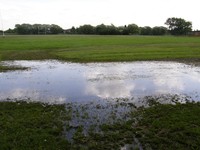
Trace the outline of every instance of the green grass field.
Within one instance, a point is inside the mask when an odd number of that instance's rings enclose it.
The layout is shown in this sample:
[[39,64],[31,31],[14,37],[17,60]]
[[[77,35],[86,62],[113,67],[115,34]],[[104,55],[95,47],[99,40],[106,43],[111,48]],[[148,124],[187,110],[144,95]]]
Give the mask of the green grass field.
[[50,36],[8,36],[5,38],[0,38],[0,60],[35,60],[52,59],[56,59],[77,62],[99,62],[122,61],[152,60],[200,60],[200,37],[185,37],[163,36],[105,36],[67,35],[52,35]]
[[158,104],[146,109],[142,108],[138,108],[138,111],[133,110],[130,120],[113,124],[103,124],[99,133],[92,130],[85,136],[82,125],[74,128],[75,132],[72,143],[68,141],[65,136],[64,129],[68,128],[69,121],[71,120],[71,116],[72,108],[70,107],[65,108],[65,105],[51,105],[39,103],[15,102],[0,102],[0,149],[5,150],[9,149],[18,150],[46,149],[51,150],[59,149],[60,150],[94,150],[114,149],[118,150],[126,144],[133,144],[135,138],[139,139],[140,144],[138,143],[134,143],[134,149],[139,149],[139,144],[143,147],[144,150],[155,149],[169,150],[176,149],[186,150],[193,149],[199,149],[200,135],[200,103],[192,103],[172,105],[170,104],[164,105]]
[[[142,145],[143,149],[199,149],[200,137],[200,103],[192,103],[172,105],[164,105],[158,104],[148,108],[140,108],[132,113],[132,117],[129,121],[113,124],[105,124],[101,126],[102,133],[90,132],[86,137],[83,133],[82,127],[78,127],[73,138],[73,144],[66,140],[64,131],[68,126],[70,119],[70,115],[71,109],[67,109],[64,105],[51,105],[39,103],[13,102],[0,102],[0,149],[14,149],[18,150],[33,149],[58,149],[62,150],[67,149],[119,149],[128,143],[133,144],[135,136]],[[99,62],[122,61],[151,60],[163,60],[188,61],[186,62],[196,61],[200,62],[200,37],[194,37],[155,36],[104,36],[66,35],[58,35],[54,36],[6,36],[6,38],[0,38],[0,62],[6,60],[35,60],[54,59],[77,62]],[[0,72],[14,69],[27,69],[25,68],[0,66]],[[137,144],[135,149],[139,149]]]

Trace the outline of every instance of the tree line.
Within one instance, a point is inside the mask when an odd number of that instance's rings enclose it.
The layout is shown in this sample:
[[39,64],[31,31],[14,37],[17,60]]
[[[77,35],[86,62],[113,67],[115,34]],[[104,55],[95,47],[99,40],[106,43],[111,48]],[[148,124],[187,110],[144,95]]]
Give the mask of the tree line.
[[59,26],[54,24],[32,24],[34,25],[28,24],[16,24],[14,29],[8,29],[8,30],[4,32],[7,33],[12,33],[25,35],[32,34],[59,34],[63,33],[64,30]]
[[89,34],[106,35],[163,35],[167,33],[167,28],[162,26],[157,26],[152,28],[148,26],[143,27],[139,27],[139,26],[135,24],[131,24],[123,26],[117,27],[113,25],[106,25],[103,24],[95,26],[89,25],[83,25],[77,28],[73,27],[69,30],[66,31],[66,33],[75,34]]
[[102,24],[95,26],[93,26],[88,24],[82,25],[78,27],[77,28],[73,27],[70,29],[65,30],[60,27],[60,26],[54,24],[48,25],[50,24],[32,24],[34,25],[28,24],[16,24],[14,29],[10,29],[6,31],[5,32],[5,33],[26,34],[64,34],[62,33],[69,34],[85,34],[106,35],[163,35],[167,34],[178,35],[185,35],[192,31],[192,23],[181,18],[177,18],[173,17],[172,18],[168,18],[165,23],[168,27],[169,28],[167,28],[163,26],[156,26],[152,28],[148,26],[143,27],[139,27],[139,26],[135,24],[131,24],[117,27],[112,24],[110,25],[106,25]]

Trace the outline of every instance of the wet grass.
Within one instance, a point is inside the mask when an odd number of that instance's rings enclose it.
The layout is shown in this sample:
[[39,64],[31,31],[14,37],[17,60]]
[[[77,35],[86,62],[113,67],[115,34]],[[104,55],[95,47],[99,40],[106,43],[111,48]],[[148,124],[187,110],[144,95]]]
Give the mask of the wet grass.
[[146,150],[149,146],[153,149],[180,149],[184,150],[195,149],[199,149],[200,143],[200,117],[199,119],[200,111],[200,103],[194,103],[178,104],[174,105],[166,104],[164,105],[158,104],[154,106],[147,109],[143,109],[137,112],[136,117],[141,116],[137,123],[133,126],[136,132],[136,136]]
[[26,70],[29,68],[17,66],[9,66],[1,65],[0,63],[0,72],[5,72],[17,70]]
[[94,36],[76,35],[72,36],[66,35],[58,35],[56,36],[8,36],[5,38],[0,38],[0,60],[33,60],[56,59],[77,62],[99,62],[122,61],[151,60],[186,60],[193,61],[200,60],[200,38],[196,37],[184,37],[162,36]]
[[1,102],[0,105],[0,149],[4,150],[13,149],[17,150],[30,149],[66,149],[68,143],[63,135],[63,129],[65,118],[66,113],[64,105],[50,105],[38,103],[16,102]]
[[[140,107],[135,110],[135,106],[131,107],[128,120],[121,120],[110,123],[104,123],[99,126],[99,130],[95,130],[96,124],[90,126],[86,133],[83,125],[77,124],[76,126],[72,126],[73,114],[79,114],[79,117],[86,120],[91,117],[90,113],[86,114],[87,109],[86,105],[80,106],[75,110],[73,104],[61,105],[52,105],[39,103],[15,102],[0,102],[0,149],[62,149],[60,150],[71,149],[119,149],[125,146],[135,149],[141,148],[146,149],[198,149],[200,141],[200,103],[188,103],[182,104],[178,103],[175,105],[154,103],[154,105],[148,108]],[[67,140],[66,135],[72,128],[74,132],[71,140]],[[96,109],[100,109],[105,106],[96,105]],[[123,102],[118,105],[125,105]],[[91,118],[95,121],[94,117]]]
[[[153,106],[146,108],[139,108],[135,112],[135,106],[131,104],[130,111],[125,119],[117,119],[116,110],[108,117],[109,123],[104,122],[101,124],[102,119],[97,116],[92,116],[87,111],[89,107],[80,106],[75,109],[71,104],[67,106],[61,105],[51,105],[38,103],[16,102],[0,102],[0,149],[65,149],[119,149],[128,143],[134,149],[138,149],[141,147],[144,149],[198,149],[200,141],[200,104],[196,103],[176,104],[177,105],[167,104],[163,105],[152,102]],[[121,61],[150,60],[173,60],[200,61],[200,38],[192,37],[179,37],[165,36],[159,37],[149,36],[8,36],[5,38],[0,38],[0,61],[7,60],[33,60],[56,59],[77,62],[98,62]],[[72,122],[74,117],[78,120],[84,123],[84,120],[92,119],[95,123],[88,128],[86,135],[84,127],[81,123],[75,126]],[[65,135],[73,129],[72,141],[68,141]],[[0,72],[9,70],[10,68],[4,66],[0,66]],[[103,110],[104,106],[96,105],[96,110]],[[98,130],[95,129],[98,124]],[[110,120],[114,120],[111,124]],[[13,67],[12,69],[18,69]],[[123,105],[124,103],[118,104]]]
[[165,149],[163,150],[180,149],[186,150],[193,149],[198,149],[200,141],[200,121],[199,117],[200,113],[200,103],[189,103],[183,104],[177,103],[176,105],[168,104],[163,104],[155,103],[155,105],[148,108],[141,107],[136,111],[132,111],[132,115],[128,121],[122,121],[112,124],[104,124],[100,126],[102,132],[92,132],[95,130],[91,130],[87,136],[84,136],[83,129],[76,131],[74,138],[77,149],[87,145],[87,148],[96,149],[119,149],[126,146],[133,149],[137,149],[141,148],[145,150],[154,149]]

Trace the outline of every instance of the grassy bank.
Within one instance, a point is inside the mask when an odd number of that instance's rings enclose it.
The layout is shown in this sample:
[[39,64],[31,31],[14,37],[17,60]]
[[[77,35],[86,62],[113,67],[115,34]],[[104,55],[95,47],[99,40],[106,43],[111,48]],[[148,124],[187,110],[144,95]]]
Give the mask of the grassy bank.
[[101,125],[101,132],[95,132],[91,129],[86,136],[81,126],[74,128],[75,132],[73,138],[73,142],[69,142],[65,137],[66,134],[64,130],[71,119],[70,114],[70,107],[65,109],[65,105],[50,105],[38,103],[14,102],[0,102],[0,149],[55,149],[59,149],[63,150],[68,149],[119,149],[125,145],[130,144],[129,146],[137,149],[141,147],[145,149],[198,149],[200,141],[200,103],[192,103],[172,105],[169,104],[165,105],[158,104],[148,108],[140,108],[136,111],[133,111],[130,120],[112,124],[105,124]]
[[53,59],[57,59],[69,61],[80,62],[96,62],[119,61],[125,61],[148,60],[200,60],[200,38],[194,37],[184,37],[162,36],[94,36],[76,35],[72,36],[66,35],[59,35],[55,36],[8,36],[5,38],[0,38],[0,60],[32,60]]

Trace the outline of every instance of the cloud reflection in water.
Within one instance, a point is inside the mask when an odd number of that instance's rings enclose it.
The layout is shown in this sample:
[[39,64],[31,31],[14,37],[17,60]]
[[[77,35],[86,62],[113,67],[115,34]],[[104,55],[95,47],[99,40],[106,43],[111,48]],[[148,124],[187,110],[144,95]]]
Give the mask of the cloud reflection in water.
[[32,68],[27,71],[18,71],[2,73],[0,75],[0,100],[11,99],[25,99],[29,98],[33,100],[62,103],[68,101],[86,101],[98,99],[104,99],[141,97],[160,94],[185,94],[194,97],[194,92],[198,97],[200,94],[200,67],[194,67],[180,63],[170,62],[140,62],[118,63],[89,63],[85,64],[71,63],[65,63],[57,61],[15,61],[13,62],[5,62],[3,63],[19,65]]

